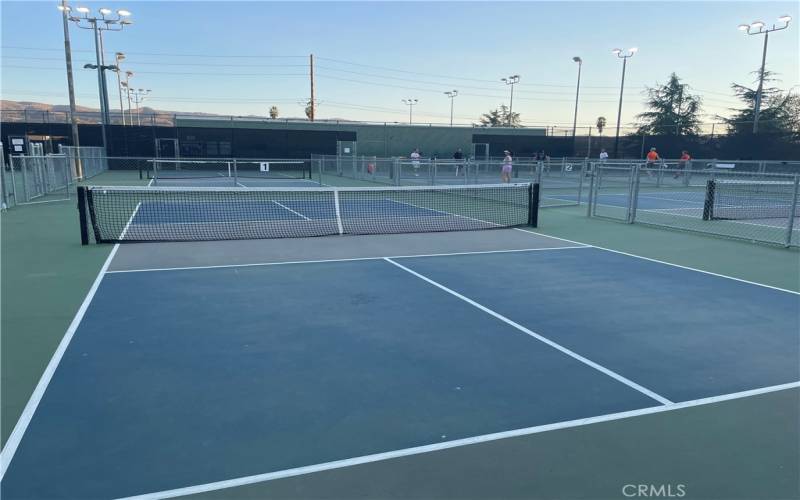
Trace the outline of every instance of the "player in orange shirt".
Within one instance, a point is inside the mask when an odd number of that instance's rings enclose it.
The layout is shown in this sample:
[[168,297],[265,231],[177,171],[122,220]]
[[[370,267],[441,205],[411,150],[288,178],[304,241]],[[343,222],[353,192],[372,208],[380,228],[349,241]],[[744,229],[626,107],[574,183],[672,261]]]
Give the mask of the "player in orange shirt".
[[688,168],[688,162],[692,159],[687,150],[683,150],[678,164],[676,174],[675,172],[674,178],[677,179],[681,175],[683,175],[683,170]]
[[649,151],[646,156],[646,163],[645,167],[647,170],[649,176],[653,175],[651,169],[656,167],[656,162],[660,160],[660,158],[657,152],[655,147],[651,147]]

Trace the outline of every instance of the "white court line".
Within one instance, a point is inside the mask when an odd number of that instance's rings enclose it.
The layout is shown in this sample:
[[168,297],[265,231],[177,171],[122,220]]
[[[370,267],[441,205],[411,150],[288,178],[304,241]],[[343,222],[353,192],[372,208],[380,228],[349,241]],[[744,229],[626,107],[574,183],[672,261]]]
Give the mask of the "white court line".
[[575,246],[551,247],[520,249],[476,251],[444,253],[385,256],[350,258],[309,260],[301,261],[270,262],[218,265],[182,267],[117,270],[107,271],[106,274],[147,272],[193,270],[224,268],[255,267],[297,264],[310,264],[319,263],[381,260],[387,258],[395,259],[425,257],[436,257],[466,255],[525,252],[579,249],[594,248],[589,245],[579,245]]
[[590,425],[708,405],[791,389],[800,387],[800,381],[784,384],[671,404],[603,415],[476,436],[461,439],[368,455],[284,470],[180,488],[149,493],[125,498],[120,500],[150,500],[171,498],[220,490],[320,472],[434,452],[506,439]]
[[800,292],[764,284],[730,276],[690,267],[659,260],[621,251],[575,241],[564,238],[553,236],[538,232],[519,228],[512,228],[516,230],[529,233],[533,235],[543,236],[578,245],[587,245],[597,249],[657,263],[723,278],[788,293],[800,296]]
[[[110,264],[118,250],[120,243],[116,243],[113,247],[85,298],[50,360],[17,422],[0,455],[0,481],[1,481],[38,406],[63,356],[98,288]],[[139,201],[123,229],[119,239],[123,240],[130,226],[141,207],[142,203]]]
[[[63,356],[95,294],[105,274],[119,247],[119,242],[113,247],[85,298],[50,360],[26,405],[5,445],[0,453],[0,481],[1,481],[38,406]],[[143,203],[139,201],[123,229],[119,239],[123,239]]]
[[519,324],[489,308],[423,275],[388,258],[384,258],[383,260],[452,295],[505,323],[588,366],[663,404],[673,404],[670,400],[595,362],[590,360],[563,346]]
[[0,480],[1,482],[25,432],[61,360],[96,292],[112,260],[118,249],[119,244],[115,244],[104,263],[75,316],[41,376],[14,428],[0,454]]
[[312,220],[311,219],[300,213],[275,200],[272,200],[272,202],[292,213],[293,213],[299,216],[308,221]]

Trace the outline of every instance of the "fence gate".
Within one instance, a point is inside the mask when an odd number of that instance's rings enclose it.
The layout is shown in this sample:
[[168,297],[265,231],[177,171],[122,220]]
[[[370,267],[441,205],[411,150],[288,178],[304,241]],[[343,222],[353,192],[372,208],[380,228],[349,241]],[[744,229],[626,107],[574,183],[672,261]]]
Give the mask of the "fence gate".
[[337,141],[337,156],[336,167],[338,175],[343,175],[345,169],[348,169],[348,176],[351,169],[354,176],[357,176],[358,172],[357,157],[357,145],[356,141]]
[[168,138],[155,138],[156,153],[156,157],[161,158],[176,158],[180,157],[178,139]]
[[477,161],[488,161],[489,157],[489,143],[472,143],[472,158]]

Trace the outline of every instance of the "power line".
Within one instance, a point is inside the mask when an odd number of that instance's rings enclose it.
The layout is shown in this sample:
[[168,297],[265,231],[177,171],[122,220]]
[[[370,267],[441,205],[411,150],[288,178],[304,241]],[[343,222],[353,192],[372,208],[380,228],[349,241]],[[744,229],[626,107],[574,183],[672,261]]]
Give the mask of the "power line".
[[[264,76],[271,77],[306,77],[306,73],[230,73],[208,72],[177,72],[155,71],[137,71],[137,74],[155,74],[178,75],[193,75],[216,76],[224,77],[231,76],[256,76],[260,77]],[[37,67],[17,65],[5,65],[6,68],[25,69],[57,71],[63,71],[63,68],[47,67]]]

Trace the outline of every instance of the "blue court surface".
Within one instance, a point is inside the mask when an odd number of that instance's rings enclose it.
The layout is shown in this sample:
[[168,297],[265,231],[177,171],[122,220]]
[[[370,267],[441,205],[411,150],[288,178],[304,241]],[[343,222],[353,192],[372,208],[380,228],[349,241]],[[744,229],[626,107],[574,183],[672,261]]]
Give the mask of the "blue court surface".
[[[387,453],[372,460],[465,444],[488,435],[654,408],[669,408],[682,402],[795,383],[800,379],[797,333],[800,328],[800,294],[530,234],[530,248],[501,248],[505,233],[519,238],[519,230],[474,231],[466,237],[498,242],[495,250],[434,255],[430,248],[418,248],[416,257],[360,256],[384,236],[332,237],[327,245],[351,244],[354,258],[323,261],[277,250],[272,258],[253,254],[249,263],[228,262],[217,242],[194,245],[213,259],[209,265],[177,268],[159,264],[158,255],[180,247],[144,244],[120,246],[120,253],[152,261],[148,269],[124,263],[117,254],[88,297],[64,343],[65,348],[39,403],[16,436],[18,446],[1,485],[3,498],[111,498],[150,494],[162,498],[166,491],[261,475],[258,481],[326,467],[321,464]],[[306,245],[325,245],[327,239],[314,239]],[[278,243],[263,241],[267,254]]]

